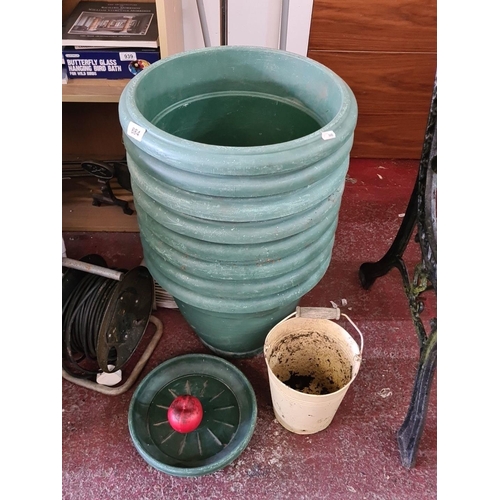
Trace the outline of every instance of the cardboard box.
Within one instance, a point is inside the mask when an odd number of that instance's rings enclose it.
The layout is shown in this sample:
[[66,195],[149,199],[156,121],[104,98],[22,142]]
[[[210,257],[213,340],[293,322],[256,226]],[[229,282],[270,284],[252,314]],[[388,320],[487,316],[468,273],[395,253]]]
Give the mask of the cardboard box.
[[64,47],[62,52],[68,74],[68,78],[72,79],[83,78],[114,79],[130,79],[148,66],[160,59],[159,49],[135,48],[87,48],[83,49],[72,47]]
[[98,1],[81,1],[76,3],[75,7],[67,19],[62,30],[62,46],[91,47],[107,47],[111,48],[122,47],[137,47],[158,48],[158,30],[156,8],[156,2],[145,3]]

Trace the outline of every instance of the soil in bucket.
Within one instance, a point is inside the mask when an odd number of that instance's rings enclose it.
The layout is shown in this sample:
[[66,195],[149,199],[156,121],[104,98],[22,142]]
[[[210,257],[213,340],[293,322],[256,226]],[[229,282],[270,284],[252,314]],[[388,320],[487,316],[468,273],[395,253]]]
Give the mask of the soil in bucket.
[[349,383],[352,377],[352,363],[343,346],[336,343],[329,335],[312,330],[291,334],[279,340],[274,347],[269,356],[269,364],[275,376],[288,387],[306,394],[319,395],[324,395],[336,392]]

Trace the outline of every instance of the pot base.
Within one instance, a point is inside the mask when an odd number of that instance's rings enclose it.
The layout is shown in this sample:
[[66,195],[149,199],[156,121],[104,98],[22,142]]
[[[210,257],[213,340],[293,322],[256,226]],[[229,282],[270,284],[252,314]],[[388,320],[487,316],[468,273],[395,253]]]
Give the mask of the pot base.
[[246,313],[236,312],[232,314],[210,311],[193,306],[175,298],[177,304],[182,315],[204,344],[215,353],[223,357],[234,358],[246,358],[255,356],[261,353],[263,348],[265,339],[268,333],[276,324],[295,310],[300,299],[274,309],[253,313]]

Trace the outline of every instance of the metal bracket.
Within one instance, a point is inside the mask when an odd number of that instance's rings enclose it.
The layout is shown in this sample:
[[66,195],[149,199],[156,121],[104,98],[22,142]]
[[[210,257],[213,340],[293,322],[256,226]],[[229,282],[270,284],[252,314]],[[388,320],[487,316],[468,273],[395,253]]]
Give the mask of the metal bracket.
[[85,161],[81,163],[82,168],[86,171],[97,177],[101,193],[99,194],[93,193],[92,197],[94,206],[101,206],[102,204],[115,205],[120,206],[124,214],[131,215],[135,212],[130,207],[127,201],[117,198],[114,194],[109,182],[115,175],[117,172],[116,164],[112,163],[107,164],[107,163],[92,161]]

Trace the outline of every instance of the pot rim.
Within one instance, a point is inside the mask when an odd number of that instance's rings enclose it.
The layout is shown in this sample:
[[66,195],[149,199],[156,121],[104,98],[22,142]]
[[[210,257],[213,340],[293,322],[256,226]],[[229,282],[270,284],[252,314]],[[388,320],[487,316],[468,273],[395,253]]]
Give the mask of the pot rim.
[[[357,105],[355,97],[352,91],[342,78],[322,64],[307,57],[277,49],[247,46],[222,46],[204,48],[181,52],[157,61],[130,80],[122,92],[119,102],[119,110],[121,124],[124,131],[124,138],[135,144],[142,142],[141,149],[148,150],[155,156],[162,155],[162,151],[159,151],[158,144],[170,148],[174,148],[191,155],[226,155],[225,161],[229,161],[228,156],[234,156],[235,161],[245,155],[262,156],[303,148],[310,145],[314,148],[314,154],[319,158],[326,156],[351,137],[357,117]],[[202,53],[219,52],[257,52],[265,54],[278,54],[282,57],[299,60],[320,70],[327,73],[342,94],[340,109],[330,121],[314,132],[290,141],[258,146],[230,146],[207,144],[184,139],[164,131],[157,127],[146,118],[139,109],[136,103],[136,94],[143,81],[151,71],[157,71],[159,66],[171,64],[172,61]],[[135,137],[127,135],[127,128],[130,121],[147,131],[139,142]],[[322,134],[332,131],[336,137],[328,138]],[[350,117],[354,119],[354,123],[344,123]]]

